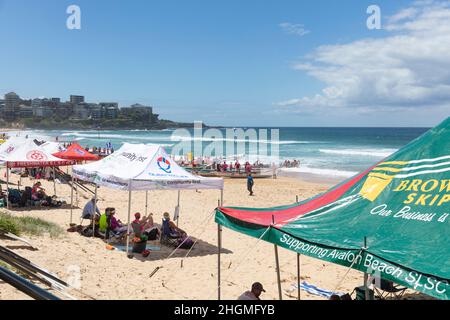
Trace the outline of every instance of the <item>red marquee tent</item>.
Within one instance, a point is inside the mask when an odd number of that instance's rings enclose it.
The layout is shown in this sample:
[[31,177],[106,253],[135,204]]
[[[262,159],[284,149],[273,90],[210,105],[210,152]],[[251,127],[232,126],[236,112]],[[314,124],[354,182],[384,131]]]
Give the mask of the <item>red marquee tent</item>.
[[68,147],[65,151],[63,151],[53,154],[54,156],[62,159],[73,160],[81,161],[84,160],[99,160],[100,158],[96,155],[90,153],[83,148],[78,144],[74,143]]

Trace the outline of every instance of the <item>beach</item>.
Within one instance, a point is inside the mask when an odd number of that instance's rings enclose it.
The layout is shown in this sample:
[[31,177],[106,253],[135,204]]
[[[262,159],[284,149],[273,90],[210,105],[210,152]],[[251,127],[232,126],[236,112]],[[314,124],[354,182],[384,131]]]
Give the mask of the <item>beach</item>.
[[[51,239],[48,235],[41,237],[26,237],[39,249],[33,252],[21,242],[0,241],[15,252],[57,275],[66,282],[78,278],[76,271],[79,270],[80,291],[96,299],[129,299],[133,300],[182,299],[217,299],[217,226],[214,222],[213,210],[217,205],[220,194],[217,190],[181,191],[181,209],[179,226],[199,241],[186,258],[187,250],[179,250],[169,259],[165,259],[173,249],[162,246],[160,251],[152,251],[147,258],[137,255],[132,259],[128,259],[124,252],[107,250],[105,242],[100,239],[86,238],[77,233],[66,232],[58,239]],[[278,299],[277,280],[273,245],[223,228],[223,249],[221,265],[222,275],[222,299],[235,299],[256,281],[262,282],[266,291],[261,298],[267,300]],[[294,203],[297,194],[302,201],[327,190],[331,185],[283,177],[276,179],[257,179],[254,189],[255,197],[249,197],[246,189],[245,180],[225,179],[224,206],[269,207]],[[354,288],[363,284],[363,273],[301,255],[301,279],[324,289],[350,293]],[[149,211],[154,214],[155,223],[161,223],[163,211],[173,212],[177,202],[177,191],[151,191],[149,195]],[[100,210],[115,206],[118,218],[126,222],[128,193],[101,187],[98,191]],[[38,217],[55,223],[67,229],[70,221],[70,208],[66,207],[55,209],[41,209],[14,210],[12,214]],[[297,255],[293,252],[279,248],[282,290],[289,290],[296,281],[297,273]],[[0,282],[0,299],[27,299],[29,298],[5,283]],[[132,212],[145,213],[145,192],[134,192],[132,198]],[[87,194],[79,193],[79,208],[73,210],[73,222],[79,223],[82,208],[89,198]],[[57,184],[57,194],[70,204],[70,186]],[[325,299],[302,291],[302,299]],[[283,292],[283,299],[297,299],[297,289],[289,295]],[[53,182],[43,181],[43,187],[53,192]],[[89,299],[78,292],[70,292],[78,299]],[[32,185],[31,181],[24,177],[22,185]],[[149,276],[157,267],[161,267],[155,275]],[[13,175],[11,181],[17,181],[19,176]]]

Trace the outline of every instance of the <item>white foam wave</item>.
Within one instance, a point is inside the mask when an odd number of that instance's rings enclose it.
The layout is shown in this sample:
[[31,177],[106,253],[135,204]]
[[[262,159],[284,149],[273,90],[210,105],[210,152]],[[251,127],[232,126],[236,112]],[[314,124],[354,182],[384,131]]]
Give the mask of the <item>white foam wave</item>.
[[297,168],[284,168],[278,169],[278,174],[284,176],[294,176],[303,173],[318,175],[332,177],[341,177],[348,178],[354,176],[359,172],[333,169],[329,169],[317,168],[304,166]]
[[213,137],[215,138],[203,137],[196,137],[186,136],[172,135],[171,138],[172,141],[191,141],[214,142],[246,142],[251,143],[274,144],[282,145],[291,144],[311,144],[317,142],[307,141],[303,141],[287,140],[281,141],[258,139],[241,139],[225,138]]
[[170,141],[170,137],[168,136],[145,136],[137,135],[117,134],[113,134],[91,133],[86,133],[73,132],[69,133],[65,133],[61,135],[65,136],[69,136],[87,139],[85,138],[99,139],[97,138],[103,139],[105,138],[122,140],[123,141],[133,140],[156,141]]
[[387,157],[397,151],[396,149],[320,149],[318,150],[322,153],[340,155],[362,156],[380,157],[381,158]]

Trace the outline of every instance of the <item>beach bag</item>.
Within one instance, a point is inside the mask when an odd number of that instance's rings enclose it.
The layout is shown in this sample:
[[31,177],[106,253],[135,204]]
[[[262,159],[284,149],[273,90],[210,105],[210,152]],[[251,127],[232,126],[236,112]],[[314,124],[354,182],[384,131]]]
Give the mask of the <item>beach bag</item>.
[[81,231],[81,235],[87,237],[92,237],[92,226],[85,226]]
[[144,241],[139,242],[135,242],[133,243],[132,252],[135,253],[142,253],[146,250],[146,246],[147,242],[146,240]]
[[146,233],[148,240],[157,240],[158,234],[158,230],[159,229],[155,228]]

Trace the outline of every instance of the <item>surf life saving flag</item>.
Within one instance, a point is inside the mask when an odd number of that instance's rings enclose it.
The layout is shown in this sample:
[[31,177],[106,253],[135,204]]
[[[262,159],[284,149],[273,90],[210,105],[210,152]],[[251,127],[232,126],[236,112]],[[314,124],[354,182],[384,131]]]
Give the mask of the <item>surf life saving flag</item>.
[[[355,269],[408,287],[440,299],[450,299],[450,117],[441,124],[410,143],[405,147],[373,167],[316,197],[294,205],[263,209],[229,207],[217,208],[215,219],[217,223],[234,230],[270,242],[299,253]],[[364,247],[364,238],[368,241]]]

